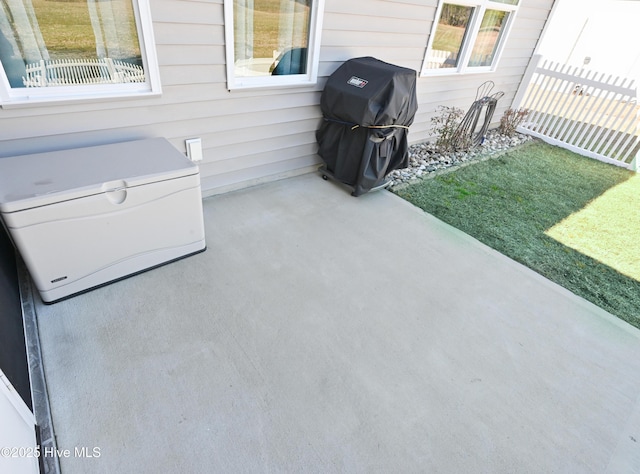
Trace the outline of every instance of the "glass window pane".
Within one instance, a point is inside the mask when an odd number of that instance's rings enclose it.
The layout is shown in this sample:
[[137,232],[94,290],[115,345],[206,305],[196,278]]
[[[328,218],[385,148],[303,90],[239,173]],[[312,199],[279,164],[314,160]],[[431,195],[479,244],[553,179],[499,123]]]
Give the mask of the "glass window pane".
[[145,75],[132,0],[76,0],[62,1],[40,0],[1,0],[0,5],[0,60],[8,77],[11,87],[46,87],[66,85],[109,84],[145,82]]
[[472,67],[491,66],[495,55],[509,15],[508,12],[496,10],[486,10],[470,57],[468,65]]
[[459,57],[467,32],[467,28],[474,9],[473,7],[454,5],[445,3],[442,8],[440,18],[436,30],[432,46],[427,61],[427,68],[431,69],[454,68],[458,66]]
[[489,0],[495,3],[499,3],[511,5],[518,5],[519,1],[520,0]]
[[311,12],[311,0],[234,0],[234,73],[236,77],[242,77],[299,74],[307,74],[307,57]]

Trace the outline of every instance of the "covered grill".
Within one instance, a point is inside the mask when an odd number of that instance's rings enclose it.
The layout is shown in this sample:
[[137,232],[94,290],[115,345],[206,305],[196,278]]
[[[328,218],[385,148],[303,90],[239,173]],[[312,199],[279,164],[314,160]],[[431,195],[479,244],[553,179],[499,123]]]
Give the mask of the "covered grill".
[[330,76],[321,97],[321,108],[324,118],[323,124],[316,133],[319,149],[318,153],[324,161],[323,173],[351,187],[355,197],[386,184],[385,178],[392,170],[408,167],[408,154],[407,133],[417,110],[416,87],[416,71],[387,63],[371,57],[363,57],[348,60]]

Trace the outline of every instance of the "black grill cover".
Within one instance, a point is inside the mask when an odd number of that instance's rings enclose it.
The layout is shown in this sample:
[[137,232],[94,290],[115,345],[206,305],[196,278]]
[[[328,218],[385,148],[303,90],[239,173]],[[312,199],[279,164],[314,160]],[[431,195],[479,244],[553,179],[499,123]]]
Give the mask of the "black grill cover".
[[326,169],[338,180],[354,188],[354,195],[358,196],[384,183],[386,175],[395,169],[408,167],[407,127],[412,123],[417,110],[416,87],[416,71],[390,64],[371,57],[350,59],[337,69],[329,78],[322,94],[321,104],[324,120],[316,135],[319,146],[319,153],[326,165]]

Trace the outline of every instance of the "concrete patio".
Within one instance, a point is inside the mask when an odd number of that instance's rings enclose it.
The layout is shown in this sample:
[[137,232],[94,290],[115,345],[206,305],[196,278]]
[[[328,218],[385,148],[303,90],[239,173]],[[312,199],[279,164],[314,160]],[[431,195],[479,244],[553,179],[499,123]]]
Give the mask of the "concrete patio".
[[[383,190],[354,198],[337,185],[312,173],[204,200],[208,251],[48,307],[34,299],[57,448],[71,450],[71,456],[60,458],[61,473],[251,473],[255,472],[440,473],[640,472],[640,331]],[[74,455],[77,448],[98,449],[99,457]]]

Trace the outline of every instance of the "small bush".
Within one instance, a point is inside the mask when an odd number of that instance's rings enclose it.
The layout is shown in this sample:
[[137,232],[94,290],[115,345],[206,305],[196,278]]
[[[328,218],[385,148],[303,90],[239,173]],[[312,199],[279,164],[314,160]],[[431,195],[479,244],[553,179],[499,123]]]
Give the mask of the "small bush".
[[511,137],[515,135],[518,126],[521,125],[525,118],[529,115],[530,111],[527,109],[518,109],[516,110],[509,108],[504,113],[500,123],[499,132],[504,135]]
[[464,116],[464,111],[456,107],[442,106],[438,106],[438,115],[431,118],[432,127],[432,131],[437,137],[435,144],[437,150],[441,153],[452,152],[458,150],[468,149],[470,145],[468,138],[458,132],[459,125]]

